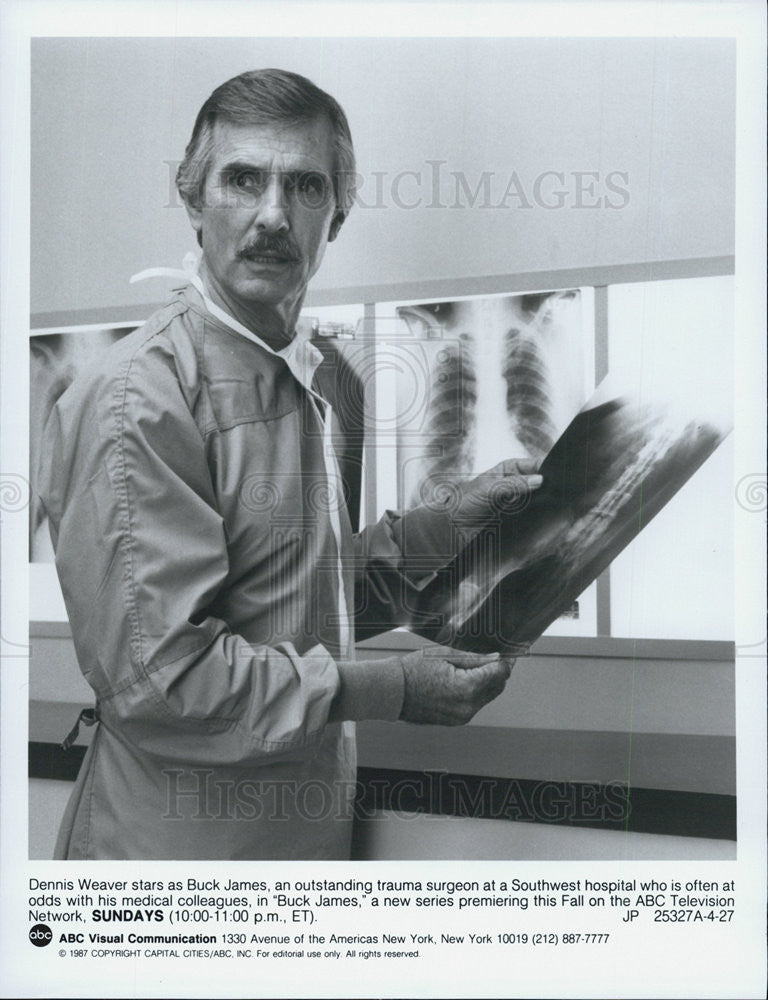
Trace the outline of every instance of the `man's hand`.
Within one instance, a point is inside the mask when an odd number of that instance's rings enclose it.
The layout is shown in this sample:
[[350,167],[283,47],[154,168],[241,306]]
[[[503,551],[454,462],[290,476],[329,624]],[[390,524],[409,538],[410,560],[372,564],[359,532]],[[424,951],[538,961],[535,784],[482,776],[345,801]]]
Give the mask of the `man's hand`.
[[513,515],[528,507],[531,496],[542,484],[542,477],[536,472],[537,462],[533,459],[509,459],[469,480],[441,474],[428,477],[421,487],[421,503],[396,519],[392,527],[393,538],[404,558],[404,571],[417,580],[429,570],[452,558],[487,525],[498,520],[501,515]]
[[542,477],[536,472],[538,463],[535,459],[506,459],[460,486],[458,496],[452,501],[456,509],[452,512],[455,520],[467,522],[484,521],[490,516],[522,510],[527,504],[531,493],[542,485]]
[[477,654],[448,649],[428,649],[408,653],[401,661],[405,679],[405,693],[400,719],[407,722],[427,724],[458,725],[466,723],[486,704],[498,696],[503,690],[515,660],[511,658],[502,658],[497,654]]

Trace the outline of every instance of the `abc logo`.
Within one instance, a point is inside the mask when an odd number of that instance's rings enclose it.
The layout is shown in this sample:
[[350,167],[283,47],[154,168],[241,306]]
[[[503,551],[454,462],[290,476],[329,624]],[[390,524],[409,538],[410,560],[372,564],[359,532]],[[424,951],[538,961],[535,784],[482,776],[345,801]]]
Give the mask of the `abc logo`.
[[32,927],[29,932],[29,939],[34,946],[43,947],[51,943],[53,935],[51,929],[46,925],[41,923]]

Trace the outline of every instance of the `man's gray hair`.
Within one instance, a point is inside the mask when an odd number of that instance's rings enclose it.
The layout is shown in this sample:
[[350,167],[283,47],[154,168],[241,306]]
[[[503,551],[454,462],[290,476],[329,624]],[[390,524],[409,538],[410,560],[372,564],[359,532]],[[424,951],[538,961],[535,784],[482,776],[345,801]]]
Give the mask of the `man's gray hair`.
[[326,117],[332,127],[334,139],[333,189],[338,213],[346,217],[352,206],[355,193],[355,157],[349,125],[344,111],[335,99],[302,75],[278,69],[261,69],[243,73],[227,81],[214,90],[199,111],[184,158],[177,171],[176,185],[183,200],[194,207],[200,208],[203,190],[212,158],[214,124],[219,121],[240,125],[302,124]]

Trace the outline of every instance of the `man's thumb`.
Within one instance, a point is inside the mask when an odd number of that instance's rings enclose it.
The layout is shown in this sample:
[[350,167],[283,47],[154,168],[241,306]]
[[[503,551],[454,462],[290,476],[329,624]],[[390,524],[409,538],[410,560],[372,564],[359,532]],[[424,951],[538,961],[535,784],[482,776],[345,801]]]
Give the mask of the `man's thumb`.
[[452,650],[445,654],[444,658],[454,666],[461,669],[471,669],[479,667],[492,662],[498,661],[500,657],[499,653],[486,654]]

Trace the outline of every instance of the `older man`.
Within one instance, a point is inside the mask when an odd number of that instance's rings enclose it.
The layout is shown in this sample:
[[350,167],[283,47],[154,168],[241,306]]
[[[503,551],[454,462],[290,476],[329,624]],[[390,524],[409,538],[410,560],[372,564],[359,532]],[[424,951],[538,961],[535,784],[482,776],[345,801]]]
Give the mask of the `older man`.
[[[355,663],[351,619],[356,573],[397,624],[400,599],[391,582],[403,568],[403,520],[392,514],[354,539],[343,503],[333,501],[337,473],[330,441],[330,407],[313,382],[320,352],[294,334],[306,287],[352,206],[354,161],[348,124],[340,105],[305,78],[278,70],[245,73],[216,89],[199,113],[177,182],[203,254],[198,272],[141,328],[107,352],[102,362],[61,397],[48,423],[40,478],[79,664],[96,695],[97,728],[63,821],[56,852],[60,858],[345,858],[348,854],[355,780],[354,719],[382,719],[461,724],[503,689],[511,665],[502,659],[443,650]],[[317,503],[317,485],[324,486],[332,502]],[[481,487],[466,499],[482,508]],[[419,538],[418,511],[410,535]]]

